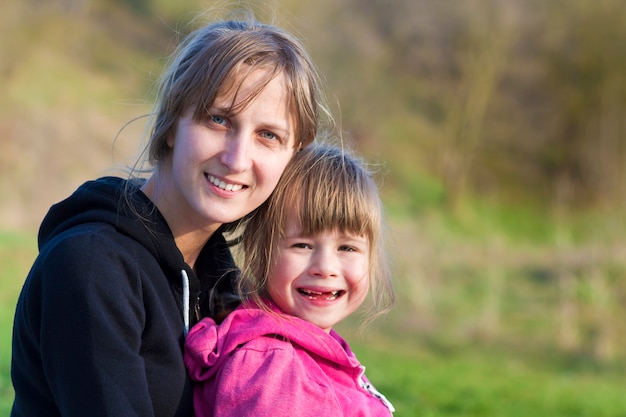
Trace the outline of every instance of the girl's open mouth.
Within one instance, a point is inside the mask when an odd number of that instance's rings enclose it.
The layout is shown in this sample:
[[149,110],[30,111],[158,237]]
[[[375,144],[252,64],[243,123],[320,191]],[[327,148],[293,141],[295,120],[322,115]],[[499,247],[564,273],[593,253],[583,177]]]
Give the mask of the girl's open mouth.
[[302,288],[298,288],[298,292],[302,295],[312,300],[323,300],[332,301],[342,296],[346,292],[343,290],[337,290],[326,292],[322,292],[310,290]]

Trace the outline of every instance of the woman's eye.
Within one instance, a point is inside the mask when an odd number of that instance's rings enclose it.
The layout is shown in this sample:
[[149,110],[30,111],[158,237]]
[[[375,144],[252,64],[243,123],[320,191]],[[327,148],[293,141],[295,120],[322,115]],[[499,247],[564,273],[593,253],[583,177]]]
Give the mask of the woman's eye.
[[263,139],[274,140],[278,139],[278,136],[275,134],[269,131],[264,131],[260,133],[260,135]]
[[216,123],[214,124],[225,125],[226,123],[226,118],[216,115],[210,115],[210,118],[211,122]]

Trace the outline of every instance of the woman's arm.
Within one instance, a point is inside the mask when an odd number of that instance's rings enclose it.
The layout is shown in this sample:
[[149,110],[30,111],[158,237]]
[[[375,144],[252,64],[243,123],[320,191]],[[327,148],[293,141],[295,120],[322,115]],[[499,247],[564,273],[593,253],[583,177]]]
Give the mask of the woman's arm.
[[[21,298],[15,332],[18,336],[15,341],[13,366],[19,368],[14,379],[20,392],[16,397],[20,410],[38,410],[42,407],[57,407],[62,416],[141,416],[154,415],[143,362],[140,351],[145,318],[138,273],[129,269],[121,249],[106,241],[106,236],[85,235],[62,240],[43,253],[32,272]],[[30,387],[37,386],[37,398],[22,397],[19,383],[28,379]]]

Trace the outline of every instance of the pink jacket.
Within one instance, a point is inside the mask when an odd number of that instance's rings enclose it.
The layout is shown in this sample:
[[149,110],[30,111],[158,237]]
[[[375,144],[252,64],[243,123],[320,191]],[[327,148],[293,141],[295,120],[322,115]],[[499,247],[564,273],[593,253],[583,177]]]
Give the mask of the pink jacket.
[[288,417],[353,416],[390,416],[394,407],[370,385],[364,374],[365,369],[350,350],[346,342],[332,329],[330,335],[314,325],[298,318],[289,316],[278,317],[256,308],[240,308],[230,314],[219,327],[209,318],[204,319],[191,329],[186,341],[185,363],[195,384],[194,393],[194,409],[197,417],[220,416]]

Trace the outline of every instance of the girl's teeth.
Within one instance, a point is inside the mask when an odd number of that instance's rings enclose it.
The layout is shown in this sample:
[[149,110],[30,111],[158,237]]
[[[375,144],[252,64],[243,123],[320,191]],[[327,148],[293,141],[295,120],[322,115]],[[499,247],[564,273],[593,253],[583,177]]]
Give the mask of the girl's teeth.
[[307,297],[307,298],[312,299],[316,299],[320,297],[324,296],[326,300],[332,301],[339,297],[339,295],[343,292],[340,290],[338,290],[327,292],[322,293],[317,291],[300,289],[299,292]]

